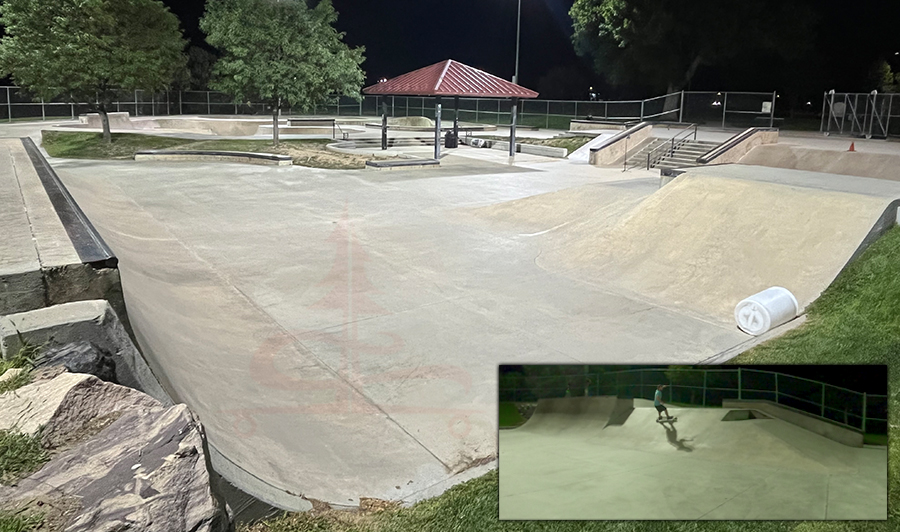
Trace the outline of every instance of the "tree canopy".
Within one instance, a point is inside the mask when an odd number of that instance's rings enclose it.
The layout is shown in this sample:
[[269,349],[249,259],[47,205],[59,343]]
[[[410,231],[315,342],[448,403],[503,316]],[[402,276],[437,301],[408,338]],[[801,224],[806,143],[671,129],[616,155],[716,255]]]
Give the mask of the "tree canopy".
[[332,95],[344,95],[359,98],[365,75],[359,65],[364,61],[363,48],[350,49],[343,41],[343,35],[332,26],[338,18],[330,0],[322,0],[311,9],[304,0],[208,0],[205,13],[200,23],[201,29],[208,34],[207,43],[219,49],[221,56],[213,70],[212,88],[231,94],[237,103],[252,100],[267,103],[273,109],[273,142],[278,143],[277,123],[279,111],[289,106],[296,109],[309,110],[328,101]]
[[103,119],[105,140],[111,140],[106,113],[118,90],[165,90],[186,61],[183,51],[186,44],[182,37],[177,18],[158,0],[5,0],[0,7],[0,21],[5,26],[6,34],[0,42],[0,70],[12,77],[14,82],[36,96],[48,99],[62,96],[74,102],[96,102]]
[[812,46],[817,17],[805,0],[762,0],[751,2],[725,2],[710,0],[693,0],[689,2],[675,2],[664,0],[576,0],[570,11],[575,30],[573,38],[577,53],[594,57],[596,70],[615,84],[636,83],[673,92],[686,87],[700,67],[719,65],[736,60],[749,51],[769,53],[788,60],[804,53]]

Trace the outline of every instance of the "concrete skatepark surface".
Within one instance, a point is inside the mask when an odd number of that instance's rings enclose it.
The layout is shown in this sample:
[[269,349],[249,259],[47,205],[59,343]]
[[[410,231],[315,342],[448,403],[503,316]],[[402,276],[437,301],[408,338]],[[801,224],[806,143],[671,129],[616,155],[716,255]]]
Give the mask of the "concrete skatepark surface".
[[679,420],[670,424],[656,423],[658,414],[649,401],[639,403],[613,397],[542,399],[531,418],[521,428],[499,431],[500,519],[803,519],[887,519],[887,448],[855,448],[844,445],[775,418],[722,421],[734,409],[669,407],[669,413]]
[[[118,257],[130,317],[144,354],[175,400],[185,401],[205,423],[215,469],[256,497],[288,509],[308,509],[308,498],[354,507],[362,496],[415,502],[494,466],[497,451],[496,370],[498,363],[694,363],[749,341],[732,323],[627,289],[611,278],[584,276],[586,269],[544,260],[555,253],[554,239],[594,226],[600,233],[613,230],[660,192],[656,171],[607,169],[519,154],[512,165],[503,152],[463,147],[443,157],[439,169],[388,173],[218,165],[206,163],[139,163],[51,159],[53,167]],[[35,135],[36,126],[7,128],[21,135]],[[817,248],[824,257],[836,251],[827,245]]]

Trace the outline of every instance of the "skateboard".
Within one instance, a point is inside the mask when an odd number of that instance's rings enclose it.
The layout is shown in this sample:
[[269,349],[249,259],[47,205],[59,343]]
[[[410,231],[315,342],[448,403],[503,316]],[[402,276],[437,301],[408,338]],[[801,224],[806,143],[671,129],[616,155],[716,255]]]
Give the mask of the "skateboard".
[[657,421],[658,423],[673,422],[677,421],[677,417],[669,417],[671,418],[658,419]]

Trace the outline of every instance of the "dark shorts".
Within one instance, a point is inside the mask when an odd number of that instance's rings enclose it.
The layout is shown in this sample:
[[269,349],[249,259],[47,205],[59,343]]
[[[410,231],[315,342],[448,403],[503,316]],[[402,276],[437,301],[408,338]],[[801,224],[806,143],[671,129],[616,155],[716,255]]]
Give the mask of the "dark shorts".
[[662,412],[666,410],[665,406],[663,405],[655,405],[655,409],[656,408],[658,412]]

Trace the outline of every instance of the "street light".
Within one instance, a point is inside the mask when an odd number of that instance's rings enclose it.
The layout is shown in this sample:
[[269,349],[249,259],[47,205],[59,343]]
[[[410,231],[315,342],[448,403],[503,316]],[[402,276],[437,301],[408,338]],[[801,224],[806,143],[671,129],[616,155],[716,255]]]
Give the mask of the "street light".
[[518,0],[517,28],[516,56],[515,65],[515,72],[512,81],[514,84],[518,84],[518,75],[519,53],[520,39],[521,17],[521,0]]

